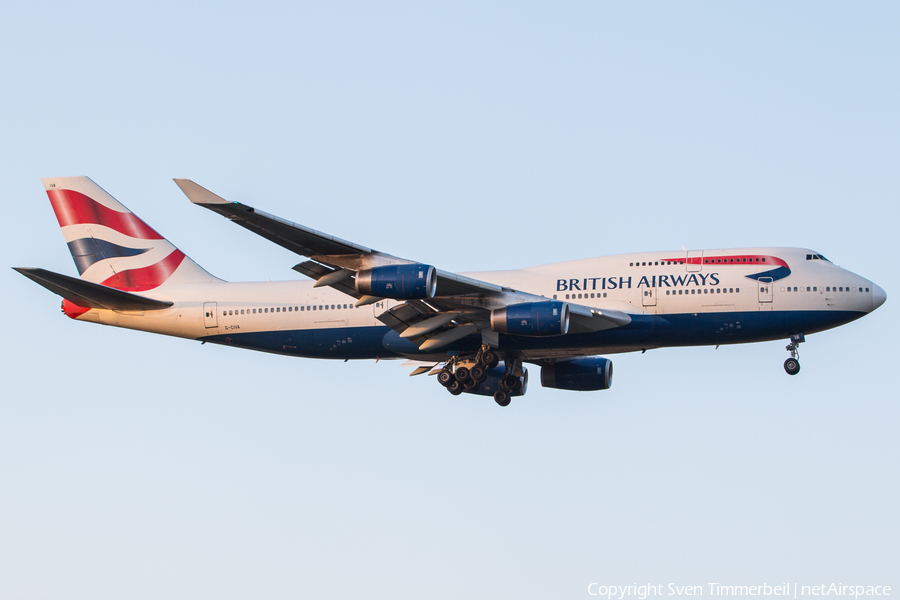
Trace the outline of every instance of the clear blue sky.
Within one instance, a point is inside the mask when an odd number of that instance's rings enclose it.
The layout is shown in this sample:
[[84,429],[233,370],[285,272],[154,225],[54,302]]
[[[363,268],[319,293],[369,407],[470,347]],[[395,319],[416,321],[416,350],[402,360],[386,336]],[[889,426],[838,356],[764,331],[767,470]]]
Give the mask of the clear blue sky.
[[35,266],[76,274],[39,178],[87,174],[215,275],[231,280],[293,279],[297,257],[187,202],[170,178],[188,177],[224,196],[366,245],[454,270],[501,269],[629,251],[779,245],[808,246],[886,288],[888,303],[860,322],[807,338],[799,377],[783,373],[784,342],[617,356],[614,389],[593,394],[544,390],[534,378],[528,395],[502,410],[486,397],[450,397],[433,379],[408,377],[397,361],[330,363],[263,355],[69,321],[59,310],[59,299],[8,269],[0,271],[5,320],[0,408],[0,598],[583,598],[590,583],[853,583],[900,586],[898,398],[896,372],[900,171],[900,9],[896,3],[389,3],[19,3],[4,7],[0,25],[0,171],[6,186],[0,243],[6,266]]

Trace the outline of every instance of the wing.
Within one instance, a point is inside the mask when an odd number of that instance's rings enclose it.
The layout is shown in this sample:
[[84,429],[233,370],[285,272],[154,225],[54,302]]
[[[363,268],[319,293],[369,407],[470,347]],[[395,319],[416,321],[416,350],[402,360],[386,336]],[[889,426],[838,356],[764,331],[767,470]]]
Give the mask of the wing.
[[[266,213],[239,202],[230,202],[187,179],[173,180],[192,202],[209,209],[245,228],[293,252],[309,259],[294,266],[294,270],[316,280],[315,286],[329,286],[357,299],[357,305],[368,304],[382,299],[359,294],[355,281],[358,271],[393,265],[414,264],[419,262],[398,257],[329,235]],[[517,303],[548,301],[545,297],[450,272],[436,269],[436,289],[434,297],[423,300],[409,300],[383,313],[377,318],[424,351],[435,350],[470,335],[480,333],[483,342],[495,346],[499,344],[499,335],[490,329],[490,311]],[[623,326],[631,322],[630,315],[620,311],[608,311],[570,304],[570,333],[581,333]]]

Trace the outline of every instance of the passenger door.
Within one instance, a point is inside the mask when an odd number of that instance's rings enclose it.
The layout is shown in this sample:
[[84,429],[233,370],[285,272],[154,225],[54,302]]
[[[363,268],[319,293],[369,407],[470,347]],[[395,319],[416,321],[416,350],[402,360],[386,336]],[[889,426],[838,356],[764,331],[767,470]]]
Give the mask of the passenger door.
[[[653,287],[642,287],[642,305],[645,307],[652,307],[657,305],[657,289],[654,285]],[[655,284],[655,277],[653,277],[653,281]]]
[[686,268],[687,272],[699,272],[702,268],[702,262],[703,250],[694,250],[687,252]]
[[217,302],[208,302],[203,304],[204,316],[204,324],[206,328],[213,328],[217,327]]
[[769,277],[763,277],[758,279],[758,297],[760,310],[772,310],[773,294],[773,279]]

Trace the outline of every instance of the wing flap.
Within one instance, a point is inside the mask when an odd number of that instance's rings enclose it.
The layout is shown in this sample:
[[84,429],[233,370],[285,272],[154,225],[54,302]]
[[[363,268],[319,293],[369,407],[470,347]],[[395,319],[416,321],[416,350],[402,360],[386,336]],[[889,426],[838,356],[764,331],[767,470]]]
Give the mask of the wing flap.
[[356,290],[353,281],[349,279],[341,279],[329,282],[322,278],[329,278],[333,277],[342,271],[347,272],[346,270],[339,268],[333,268],[314,261],[305,261],[292,267],[292,269],[317,281],[326,281],[323,285],[327,285],[345,294],[358,299],[362,297]]

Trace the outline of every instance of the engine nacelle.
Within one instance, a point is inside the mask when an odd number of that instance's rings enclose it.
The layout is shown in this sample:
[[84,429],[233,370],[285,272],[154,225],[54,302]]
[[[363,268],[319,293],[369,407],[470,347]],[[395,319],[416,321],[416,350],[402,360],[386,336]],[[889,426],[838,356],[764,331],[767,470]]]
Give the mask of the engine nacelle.
[[570,314],[568,303],[559,301],[540,302],[516,304],[493,310],[491,314],[491,328],[494,332],[525,336],[555,336],[567,334]]
[[[487,377],[477,390],[473,392],[463,392],[485,396],[493,396],[496,391],[500,389],[500,382],[506,371],[505,365],[502,361],[498,366],[488,370]],[[512,397],[521,396],[526,394],[528,382],[528,369],[524,369],[524,377],[519,377],[520,384],[517,390],[509,395]]]
[[604,390],[611,387],[613,371],[612,360],[600,357],[590,357],[557,362],[541,367],[541,386],[551,388],[576,391],[589,391]]
[[405,264],[379,267],[368,270],[358,271],[356,278],[356,289],[361,295],[402,300],[432,298],[436,291],[437,280],[435,267],[429,265],[421,264]]

